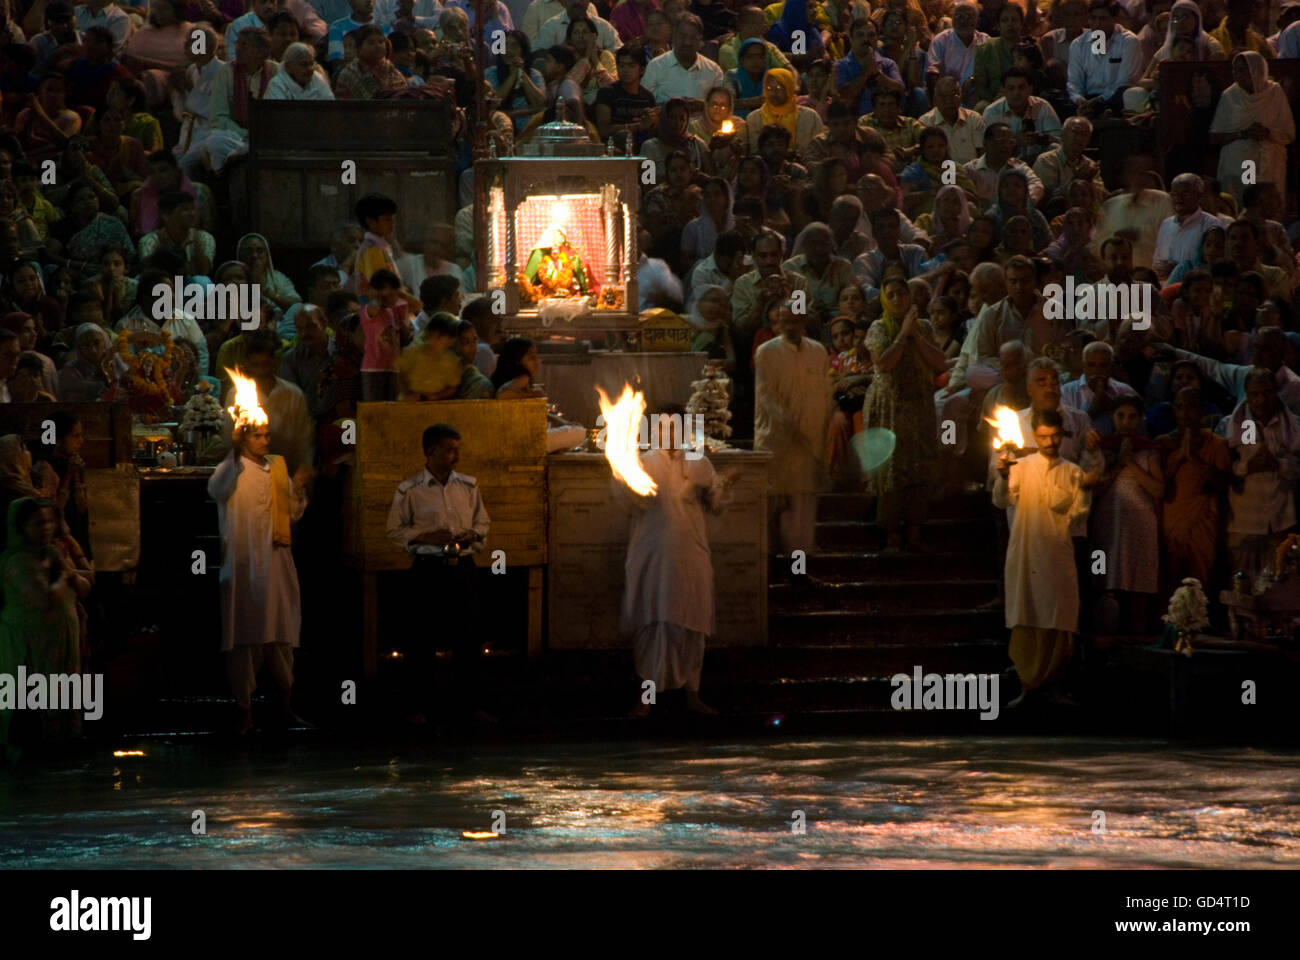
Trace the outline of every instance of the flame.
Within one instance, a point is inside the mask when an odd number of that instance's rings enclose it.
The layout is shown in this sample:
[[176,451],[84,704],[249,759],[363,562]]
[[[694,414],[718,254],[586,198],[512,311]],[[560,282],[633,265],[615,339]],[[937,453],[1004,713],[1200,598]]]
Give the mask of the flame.
[[994,418],[984,418],[997,431],[994,443],[995,450],[1009,445],[1019,449],[1024,448],[1024,440],[1020,425],[1020,419],[1015,410],[1005,406],[998,406],[993,410]]
[[267,425],[269,421],[267,414],[260,405],[255,382],[241,375],[238,371],[226,367],[226,371],[230,376],[235,388],[234,404],[227,409],[236,425],[240,427]]
[[604,453],[614,476],[640,496],[654,496],[658,487],[644,470],[640,461],[640,428],[645,408],[645,401],[642,393],[625,384],[619,400],[614,404],[598,385],[599,403],[606,430]]
[[734,133],[734,125],[732,119],[727,119],[722,122],[719,133],[723,135],[728,135]]
[[493,832],[479,831],[462,831],[462,837],[466,839],[483,840],[497,839],[499,835]]

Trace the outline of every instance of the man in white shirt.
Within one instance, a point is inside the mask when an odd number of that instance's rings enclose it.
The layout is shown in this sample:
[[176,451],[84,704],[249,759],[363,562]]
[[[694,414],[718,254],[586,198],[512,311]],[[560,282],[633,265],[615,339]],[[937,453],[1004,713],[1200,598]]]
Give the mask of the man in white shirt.
[[83,33],[92,26],[104,26],[114,35],[114,56],[119,55],[126,40],[134,30],[134,24],[129,15],[114,3],[104,0],[90,0],[84,5],[78,5],[75,10],[76,25],[79,32]]
[[961,87],[955,77],[943,76],[938,79],[934,88],[935,107],[918,118],[922,124],[942,128],[948,137],[949,157],[959,164],[966,164],[974,161],[983,149],[985,121],[981,114],[961,105]]
[[657,102],[662,103],[675,97],[685,98],[694,113],[703,110],[704,99],[710,89],[724,84],[724,73],[718,64],[699,53],[703,35],[702,21],[692,13],[679,18],[673,28],[672,49],[652,60],[646,70],[642,83],[654,95]]
[[1158,182],[1153,177],[1150,157],[1132,155],[1126,158],[1120,172],[1119,181],[1125,192],[1104,201],[1095,235],[1103,241],[1114,235],[1124,235],[1133,245],[1133,265],[1143,267],[1152,267],[1157,233],[1162,222],[1173,212],[1170,196],[1162,189],[1153,189],[1152,184]]
[[1032,83],[1028,71],[1013,67],[1003,75],[1003,95],[984,109],[983,118],[985,125],[1001,121],[1007,123],[1016,137],[1018,148],[1017,157],[1030,165],[1047,149],[1059,143],[1061,138],[1061,123],[1054,109],[1046,100],[1032,95]]
[[[390,540],[413,556],[406,635],[410,640],[405,651],[411,678],[427,688],[430,672],[436,660],[434,638],[414,633],[427,611],[438,610],[438,629],[445,646],[453,647],[454,688],[457,712],[472,713],[479,719],[490,722],[494,719],[479,708],[480,646],[482,635],[470,617],[475,610],[478,578],[472,555],[481,551],[491,525],[476,479],[454,471],[460,457],[461,434],[448,424],[434,424],[422,433],[425,469],[397,486],[385,529]],[[428,707],[428,694],[418,695],[413,684],[403,692],[410,719],[423,723],[422,711]]]
[[619,44],[617,33],[611,24],[598,16],[588,13],[586,9],[588,5],[581,0],[567,0],[564,11],[546,21],[539,30],[536,50],[566,43],[567,28],[571,20],[585,16],[596,28],[599,48],[613,52]]
[[1163,221],[1157,233],[1152,265],[1160,280],[1165,280],[1176,265],[1183,260],[1195,260],[1199,256],[1202,236],[1209,229],[1220,226],[1218,218],[1200,208],[1200,203],[1204,187],[1200,177],[1193,173],[1183,173],[1174,178],[1169,194],[1174,213]]
[[1121,5],[1107,0],[1092,0],[1089,10],[1091,26],[1071,43],[1070,47],[1067,84],[1068,94],[1080,113],[1098,115],[1107,109],[1121,112],[1123,94],[1138,78],[1141,67],[1140,47],[1136,35],[1115,22]]
[[[531,45],[534,49],[538,48],[538,39],[542,26],[551,18],[566,10],[565,0],[534,0],[528,6],[522,19],[521,29],[529,39]],[[594,4],[589,3],[586,12],[588,17],[594,21],[598,16],[598,12]]]
[[775,455],[769,466],[770,514],[777,532],[773,539],[781,554],[788,557],[796,550],[814,553],[817,494],[827,488],[827,442],[831,413],[827,351],[821,343],[804,336],[805,317],[794,315],[790,300],[771,311],[771,325],[778,336],[759,347],[755,354],[755,415],[754,450],[769,450]]
[[983,156],[964,165],[963,172],[974,182],[981,209],[988,208],[996,198],[999,178],[1004,167],[1012,167],[1023,171],[1028,178],[1030,198],[1036,206],[1043,201],[1044,190],[1042,182],[1029,166],[1014,157],[1018,141],[1006,122],[998,121],[985,126],[984,139],[985,152]]
[[975,3],[964,0],[954,6],[952,14],[952,28],[938,33],[932,38],[927,54],[926,76],[935,78],[952,77],[963,85],[972,78],[974,70],[974,52],[976,47],[990,39],[988,35],[976,29],[979,17],[979,8]]

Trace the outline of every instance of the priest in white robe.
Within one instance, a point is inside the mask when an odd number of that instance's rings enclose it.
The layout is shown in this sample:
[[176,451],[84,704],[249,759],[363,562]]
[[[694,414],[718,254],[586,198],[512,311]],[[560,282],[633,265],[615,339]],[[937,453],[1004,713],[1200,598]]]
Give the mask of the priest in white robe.
[[244,419],[237,421],[234,447],[210,477],[206,491],[217,502],[222,541],[222,562],[220,574],[223,631],[221,648],[226,655],[228,676],[241,712],[240,734],[253,728],[251,698],[260,666],[265,662],[276,679],[286,721],[301,723],[291,710],[294,650],[299,646],[301,607],[299,586],[291,546],[291,523],[301,518],[306,505],[305,488],[313,473],[308,465],[300,465],[291,480],[283,458],[269,454],[271,432],[263,414],[259,425]]
[[687,707],[699,713],[715,713],[698,697],[706,639],[715,632],[713,572],[704,511],[720,513],[734,473],[717,474],[707,457],[687,459],[683,446],[685,407],[670,404],[659,411],[657,447],[641,456],[641,465],[658,489],[651,496],[639,496],[616,478],[615,487],[632,512],[621,615],[621,630],[633,638],[635,665],[643,690],[632,717],[645,717],[651,711],[643,681],[652,681],[655,696],[665,690],[685,688]]
[[770,450],[774,455],[768,466],[770,504],[776,520],[776,539],[782,554],[788,556],[796,549],[810,555],[814,548],[817,495],[828,487],[828,438],[832,412],[828,356],[823,344],[804,335],[805,316],[795,314],[791,300],[773,308],[768,319],[778,336],[759,347],[755,355],[755,425],[754,450]]
[[1071,527],[1081,522],[1089,510],[1088,475],[1060,455],[1064,424],[1059,412],[1049,409],[1036,411],[1033,422],[1037,452],[1015,462],[1009,452],[1000,457],[992,499],[999,508],[1015,507],[1005,566],[1005,622],[1011,633],[1009,652],[1024,691],[1011,705],[1018,705],[1028,693],[1042,689],[1060,678],[1072,655],[1079,617],[1080,602]]

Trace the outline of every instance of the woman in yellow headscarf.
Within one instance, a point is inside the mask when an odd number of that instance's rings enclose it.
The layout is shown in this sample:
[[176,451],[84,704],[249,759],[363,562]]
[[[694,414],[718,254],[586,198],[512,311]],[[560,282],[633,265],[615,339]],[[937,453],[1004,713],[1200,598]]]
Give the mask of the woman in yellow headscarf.
[[933,328],[928,320],[919,318],[906,278],[892,274],[884,282],[880,298],[883,315],[870,326],[865,342],[872,358],[873,378],[863,402],[863,427],[888,431],[895,439],[893,454],[870,476],[878,497],[878,522],[887,532],[889,549],[896,550],[903,546],[901,526],[906,523],[909,547],[917,547],[920,528],[928,512],[928,486],[935,483],[938,454],[933,378],[946,368],[946,357],[933,342]]
[[802,154],[813,139],[825,129],[821,119],[813,108],[800,106],[797,102],[798,84],[793,71],[783,68],[773,68],[766,71],[763,84],[763,103],[759,109],[751,111],[746,118],[750,152],[757,153],[759,136],[765,126],[780,126],[792,135],[791,150]]

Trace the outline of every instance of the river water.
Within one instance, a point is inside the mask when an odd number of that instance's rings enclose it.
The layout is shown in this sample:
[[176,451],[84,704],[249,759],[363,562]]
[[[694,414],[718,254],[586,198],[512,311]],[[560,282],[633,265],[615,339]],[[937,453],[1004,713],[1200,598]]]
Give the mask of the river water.
[[[238,752],[196,744],[143,743],[144,757],[101,755],[0,773],[0,863],[9,868],[420,868],[982,867],[1261,868],[1300,865],[1300,766],[1297,751],[1179,744],[1159,741],[968,737],[920,739],[875,738],[534,744],[510,746],[404,748],[393,752],[306,743]],[[465,839],[464,831],[491,832],[495,810],[504,813],[504,833],[489,839]],[[197,810],[204,811],[206,836],[191,832]]]

